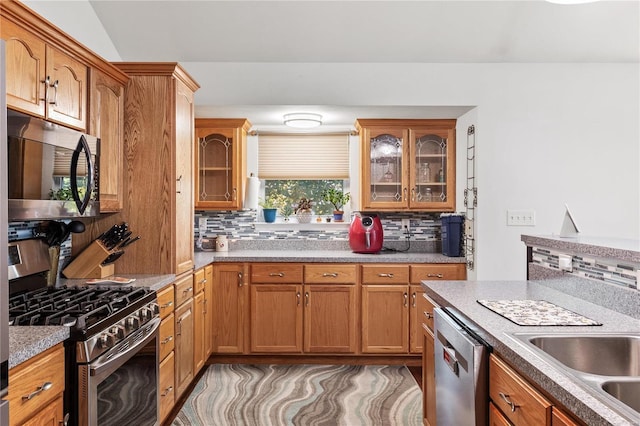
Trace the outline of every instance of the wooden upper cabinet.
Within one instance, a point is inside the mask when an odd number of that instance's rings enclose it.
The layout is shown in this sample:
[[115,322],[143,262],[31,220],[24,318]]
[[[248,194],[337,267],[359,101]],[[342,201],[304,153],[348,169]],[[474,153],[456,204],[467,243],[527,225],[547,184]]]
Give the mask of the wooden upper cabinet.
[[123,169],[124,147],[124,87],[126,82],[120,81],[94,68],[90,75],[90,110],[89,133],[100,138],[100,162],[99,166],[100,186],[100,213],[108,213],[121,211],[123,207],[123,182],[124,178]]
[[245,119],[218,119],[200,118],[195,120],[195,168],[194,172],[195,192],[195,209],[203,209],[240,210],[243,206],[244,192],[243,188],[246,177],[246,143],[247,133],[251,126],[250,122]]
[[361,209],[366,210],[390,211],[405,210],[455,212],[455,119],[439,120],[359,119],[355,124],[360,134],[361,142]]
[[6,70],[7,104],[9,108],[15,109],[84,131],[87,129],[87,109],[88,67],[82,62],[59,49],[50,45],[32,32],[4,18],[0,25],[2,38],[6,40]]

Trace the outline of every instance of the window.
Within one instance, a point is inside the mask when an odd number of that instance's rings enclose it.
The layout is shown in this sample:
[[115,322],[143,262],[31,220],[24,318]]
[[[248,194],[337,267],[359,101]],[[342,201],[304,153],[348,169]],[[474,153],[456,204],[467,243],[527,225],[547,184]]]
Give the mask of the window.
[[313,200],[313,211],[315,215],[322,216],[331,215],[334,209],[331,204],[322,200],[322,192],[326,189],[334,189],[349,192],[349,134],[340,134],[298,135],[294,134],[258,135],[258,177],[266,183],[264,197],[275,198],[280,215],[288,215],[284,207],[290,207],[291,215],[297,202],[303,197]]

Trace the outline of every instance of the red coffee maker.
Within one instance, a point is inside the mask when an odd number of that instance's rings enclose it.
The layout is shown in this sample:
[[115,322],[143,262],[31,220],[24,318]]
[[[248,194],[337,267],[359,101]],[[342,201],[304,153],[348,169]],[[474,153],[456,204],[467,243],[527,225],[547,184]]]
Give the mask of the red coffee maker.
[[364,214],[356,212],[352,220],[349,230],[349,243],[353,252],[358,253],[377,253],[382,249],[383,243],[383,230],[381,222],[377,214]]

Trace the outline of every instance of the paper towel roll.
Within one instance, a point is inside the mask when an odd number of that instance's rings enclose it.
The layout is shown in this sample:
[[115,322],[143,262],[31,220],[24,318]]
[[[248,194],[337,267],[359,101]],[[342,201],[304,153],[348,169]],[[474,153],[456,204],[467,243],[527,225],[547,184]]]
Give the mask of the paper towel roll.
[[248,178],[247,176],[246,189],[244,203],[244,209],[257,210],[258,208],[258,204],[260,184],[260,180],[252,173]]

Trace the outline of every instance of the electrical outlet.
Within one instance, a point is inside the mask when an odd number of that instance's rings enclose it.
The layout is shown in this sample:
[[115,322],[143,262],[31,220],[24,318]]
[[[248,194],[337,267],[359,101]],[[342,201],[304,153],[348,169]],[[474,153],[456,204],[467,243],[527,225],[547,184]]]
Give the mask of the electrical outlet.
[[507,210],[507,226],[535,226],[535,210]]
[[402,219],[401,221],[402,229],[404,233],[410,233],[410,219]]

